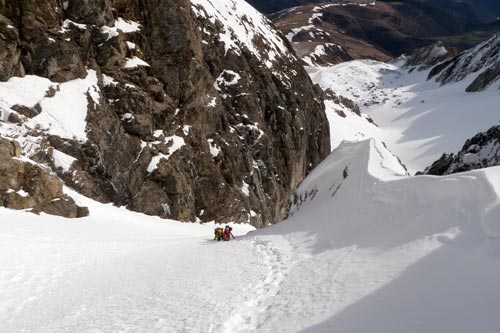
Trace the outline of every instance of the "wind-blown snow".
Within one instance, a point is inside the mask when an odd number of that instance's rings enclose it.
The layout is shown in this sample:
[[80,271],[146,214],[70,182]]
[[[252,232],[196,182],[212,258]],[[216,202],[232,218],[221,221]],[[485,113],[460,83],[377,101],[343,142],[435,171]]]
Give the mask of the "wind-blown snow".
[[259,331],[364,333],[375,332],[393,333],[406,332],[494,332],[500,325],[496,310],[500,303],[500,289],[497,282],[500,277],[500,236],[499,167],[447,177],[409,177],[382,145],[372,140],[355,143],[342,143],[300,186],[289,220],[261,232],[270,236],[284,236],[294,247],[294,258],[279,294],[266,304],[271,313]]

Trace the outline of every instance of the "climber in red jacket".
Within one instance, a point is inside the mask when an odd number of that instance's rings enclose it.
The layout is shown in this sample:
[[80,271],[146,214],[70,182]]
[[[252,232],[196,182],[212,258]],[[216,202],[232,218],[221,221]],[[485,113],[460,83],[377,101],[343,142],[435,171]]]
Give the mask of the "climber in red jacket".
[[234,235],[232,233],[232,228],[229,226],[227,224],[224,230],[223,239],[225,241],[229,241],[231,237],[234,239],[235,239]]

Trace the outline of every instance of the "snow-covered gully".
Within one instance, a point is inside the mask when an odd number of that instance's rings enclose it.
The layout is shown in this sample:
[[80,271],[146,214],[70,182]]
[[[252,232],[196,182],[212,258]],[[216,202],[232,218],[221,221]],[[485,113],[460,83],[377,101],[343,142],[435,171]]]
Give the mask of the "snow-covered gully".
[[[77,220],[0,209],[0,332],[286,332],[421,332],[420,327],[427,327],[426,332],[493,332],[500,324],[496,309],[500,306],[499,234],[500,230],[500,167],[443,177],[410,177],[381,143],[371,140],[357,143],[344,143],[306,179],[299,189],[292,216],[289,220],[266,229],[251,232],[242,225],[235,225],[237,241],[217,242],[212,240],[213,225],[186,224],[149,217],[73,195],[92,210],[89,217]],[[434,320],[436,312],[441,320]]]

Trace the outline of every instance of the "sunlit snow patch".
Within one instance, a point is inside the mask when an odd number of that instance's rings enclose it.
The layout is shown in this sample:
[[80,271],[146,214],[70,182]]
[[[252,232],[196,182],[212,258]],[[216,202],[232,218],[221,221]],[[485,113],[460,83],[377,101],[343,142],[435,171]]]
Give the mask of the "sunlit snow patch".
[[55,166],[61,168],[64,172],[68,172],[70,170],[71,166],[76,160],[77,159],[73,157],[59,151],[60,150],[53,149],[52,156],[53,157]]
[[147,171],[150,173],[154,171],[158,168],[158,165],[162,159],[168,160],[172,155],[173,153],[182,148],[185,144],[184,138],[175,135],[170,137],[165,138],[164,142],[167,144],[171,143],[172,144],[169,148],[168,150],[168,154],[165,154],[161,153],[156,156],[153,157],[149,165],[148,166]]
[[127,59],[126,63],[124,66],[124,68],[135,68],[140,66],[149,67],[151,66],[148,63],[141,59],[135,56],[131,59]]
[[[94,70],[88,70],[86,78],[73,80],[63,83],[54,83],[47,79],[35,76],[27,76],[23,78],[15,77],[6,82],[0,83],[0,110],[4,118],[13,111],[9,108],[17,104],[32,108],[39,103],[42,112],[26,122],[24,126],[45,130],[50,134],[65,138],[86,141],[86,119],[89,102],[99,104],[100,98],[97,75]],[[46,96],[50,87],[56,92],[53,97]]]

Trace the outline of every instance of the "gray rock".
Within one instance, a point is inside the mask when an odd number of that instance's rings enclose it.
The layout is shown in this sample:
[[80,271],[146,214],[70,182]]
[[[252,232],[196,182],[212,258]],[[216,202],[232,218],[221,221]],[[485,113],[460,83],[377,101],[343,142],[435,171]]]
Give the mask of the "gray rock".
[[73,199],[63,194],[63,184],[60,179],[47,170],[38,165],[27,163],[15,158],[21,156],[21,149],[19,143],[2,138],[0,138],[0,203],[7,208],[22,210],[20,209],[30,209],[35,213],[44,212],[48,214],[57,215],[72,218],[88,215],[88,209],[76,205]]
[[449,154],[444,154],[440,159],[436,161],[422,173],[433,175],[444,175],[484,168],[500,165],[500,126],[494,126],[486,131],[479,133],[472,138],[466,141],[460,152]]
[[473,92],[482,91],[492,84],[500,80],[500,68],[498,64],[500,60],[500,35],[495,35],[486,41],[469,50],[462,52],[452,59],[438,65],[431,70],[429,78],[433,78],[442,85],[461,81],[468,77],[475,75],[475,79],[466,89],[467,92]]

